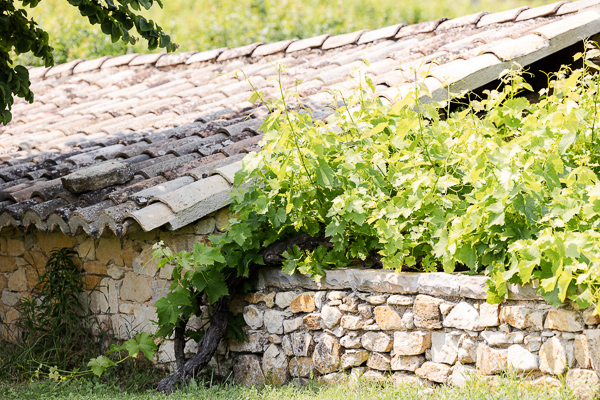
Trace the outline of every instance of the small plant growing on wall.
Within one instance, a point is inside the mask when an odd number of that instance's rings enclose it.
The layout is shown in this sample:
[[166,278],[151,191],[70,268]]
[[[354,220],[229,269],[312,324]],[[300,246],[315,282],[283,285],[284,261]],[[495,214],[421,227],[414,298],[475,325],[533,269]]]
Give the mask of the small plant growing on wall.
[[[93,320],[90,315],[83,296],[85,288],[84,275],[77,267],[76,262],[77,253],[69,248],[53,249],[46,264],[40,272],[39,266],[29,265],[38,271],[38,280],[30,296],[23,297],[18,309],[20,316],[15,322],[14,327],[9,333],[9,339],[15,342],[16,348],[13,355],[18,361],[13,366],[21,369],[19,373],[49,368],[70,369],[78,367],[91,354],[96,353],[101,349],[93,337],[92,330]],[[7,363],[11,360],[7,358],[0,368],[8,368]]]

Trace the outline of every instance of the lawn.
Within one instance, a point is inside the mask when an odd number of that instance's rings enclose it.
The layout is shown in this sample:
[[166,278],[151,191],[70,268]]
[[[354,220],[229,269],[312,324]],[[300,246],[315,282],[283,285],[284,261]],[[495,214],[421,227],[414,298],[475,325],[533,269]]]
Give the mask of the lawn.
[[[427,1],[407,0],[400,2],[393,0],[346,0],[342,1],[314,0],[170,0],[164,2],[164,9],[156,7],[144,14],[160,24],[180,46],[180,51],[200,51],[213,48],[241,46],[255,42],[271,42],[289,38],[304,38],[325,33],[334,34],[363,29],[372,29],[400,23],[414,23],[443,17],[452,18],[484,10],[494,12],[525,5],[533,6],[551,2],[542,0],[507,0],[503,1],[483,0],[431,0]],[[121,42],[113,44],[108,37],[101,34],[99,27],[92,27],[64,0],[44,0],[36,9],[29,12],[50,35],[50,43],[54,46],[56,64],[79,58],[91,59],[105,55],[115,55],[127,52],[148,52],[142,43],[127,47]],[[26,54],[17,60],[25,64],[35,64],[35,59]]]
[[543,387],[529,387],[526,383],[510,378],[498,378],[493,387],[484,381],[471,381],[464,387],[440,386],[434,389],[404,385],[400,386],[377,384],[364,381],[333,385],[320,385],[312,384],[305,388],[291,384],[282,388],[268,387],[244,387],[228,385],[216,385],[197,386],[183,389],[173,395],[167,396],[149,390],[144,392],[123,390],[115,386],[95,383],[91,381],[83,381],[59,385],[48,382],[17,386],[0,385],[0,398],[21,399],[48,399],[81,400],[87,399],[152,400],[159,399],[182,400],[192,399],[203,400],[215,399],[224,400],[279,400],[283,399],[296,400],[361,400],[365,399],[414,400],[428,399],[445,400],[454,399],[485,400],[556,400],[574,398],[567,389],[554,389]]

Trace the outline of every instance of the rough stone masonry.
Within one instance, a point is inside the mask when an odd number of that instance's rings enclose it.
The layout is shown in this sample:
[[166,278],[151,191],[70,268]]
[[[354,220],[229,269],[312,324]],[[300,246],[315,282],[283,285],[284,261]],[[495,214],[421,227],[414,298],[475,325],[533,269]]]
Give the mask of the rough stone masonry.
[[359,376],[371,380],[421,384],[448,383],[463,385],[471,374],[478,373],[493,382],[500,371],[514,370],[534,385],[561,386],[561,376],[566,375],[566,382],[582,399],[591,398],[600,388],[600,318],[590,310],[578,310],[566,305],[556,310],[535,295],[532,287],[511,287],[509,300],[499,305],[488,304],[485,300],[485,278],[445,274],[399,274],[378,270],[347,270],[330,271],[319,285],[302,276],[289,276],[277,270],[262,270],[258,291],[236,299],[232,307],[233,312],[243,313],[249,342],[232,342],[221,348],[221,354],[227,354],[235,381],[244,385],[268,383],[280,384],[293,379],[303,380],[313,376],[329,381]]
[[[461,385],[475,372],[493,382],[498,372],[513,369],[536,385],[559,386],[562,378],[585,400],[600,389],[600,319],[590,310],[578,310],[567,304],[556,310],[538,297],[531,286],[510,286],[509,300],[499,305],[486,304],[485,277],[434,273],[397,273],[379,270],[351,269],[330,270],[319,284],[302,275],[289,276],[276,269],[263,269],[255,292],[234,298],[231,311],[243,314],[248,341],[222,343],[210,364],[217,375],[233,378],[239,384],[283,383],[292,379],[305,380],[312,376],[328,381],[342,379],[349,376],[400,383],[449,383]],[[38,272],[42,272],[49,253],[55,247],[70,247],[78,252],[88,287],[97,290],[81,295],[101,323],[98,327],[125,339],[140,331],[153,332],[157,329],[150,321],[156,319],[153,303],[167,292],[169,270],[156,270],[156,261],[152,261],[152,245],[161,239],[174,250],[190,250],[195,242],[207,240],[209,234],[220,232],[230,217],[225,210],[217,212],[190,226],[173,232],[156,229],[150,232],[130,232],[123,238],[106,235],[96,240],[83,234],[71,238],[59,233],[45,235],[38,232],[8,232],[0,237],[0,291],[1,333],[15,332],[8,327],[17,316],[15,306],[34,291]],[[154,359],[157,364],[167,366],[174,360],[173,341],[165,341]],[[198,346],[191,340],[186,346],[186,353],[192,354]],[[201,319],[189,322],[200,326]]]

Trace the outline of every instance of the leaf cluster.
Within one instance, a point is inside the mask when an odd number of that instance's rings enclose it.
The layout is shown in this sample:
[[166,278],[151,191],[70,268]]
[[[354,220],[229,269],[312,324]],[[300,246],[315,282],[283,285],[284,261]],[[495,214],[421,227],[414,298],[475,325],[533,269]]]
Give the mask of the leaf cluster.
[[586,56],[586,68],[573,71],[566,67],[548,77],[548,86],[534,104],[520,94],[532,90],[520,70],[505,71],[499,89],[486,92],[484,98],[470,100],[454,111],[445,104],[421,104],[418,99],[429,94],[417,83],[413,92],[389,106],[373,95],[374,87],[368,78],[359,80],[359,88],[349,96],[337,96],[337,111],[325,121],[311,119],[311,110],[290,106],[298,103],[293,93],[283,94],[279,100],[267,101],[257,91],[250,101],[263,101],[271,112],[262,127],[265,133],[261,152],[248,155],[234,181],[238,188],[232,192],[232,218],[227,232],[211,238],[211,244],[197,244],[192,252],[174,253],[159,244],[154,256],[161,259],[160,266],[173,265],[173,280],[168,295],[156,303],[160,335],[169,335],[199,309],[195,302],[205,293],[210,305],[228,292],[228,279],[233,276],[249,276],[253,267],[262,265],[262,251],[272,243],[303,234],[325,239],[324,244],[310,251],[294,247],[284,253],[283,271],[290,273],[300,272],[319,280],[327,269],[380,263],[387,269],[456,272],[487,275],[488,301],[498,303],[508,296],[508,285],[534,283],[538,293],[554,306],[570,299],[583,308],[599,304],[600,272],[600,144],[598,137],[600,77],[591,73],[596,66],[587,60],[598,55],[598,49],[591,49]]
[[[12,118],[11,109],[14,102],[14,95],[33,103],[33,94],[30,89],[29,75],[27,69],[19,65],[15,66],[11,58],[11,54],[17,55],[30,52],[37,58],[42,59],[45,67],[54,65],[53,49],[49,43],[49,34],[39,27],[35,20],[29,19],[25,7],[34,8],[39,5],[39,0],[19,0],[21,4],[16,6],[18,0],[0,0],[0,124],[7,124]],[[133,33],[134,28],[140,37],[147,41],[149,49],[164,48],[169,52],[177,50],[177,46],[158,24],[139,14],[142,9],[149,10],[155,2],[162,8],[161,0],[66,0],[71,6],[76,7],[81,15],[87,18],[91,25],[99,25],[103,34],[110,36],[113,43],[121,40],[126,43],[135,44],[138,39]]]

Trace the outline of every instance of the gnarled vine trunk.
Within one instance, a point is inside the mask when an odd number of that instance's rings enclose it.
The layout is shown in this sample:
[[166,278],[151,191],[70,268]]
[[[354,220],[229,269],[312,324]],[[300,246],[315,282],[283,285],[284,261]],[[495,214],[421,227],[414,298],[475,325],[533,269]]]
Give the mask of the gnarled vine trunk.
[[[185,337],[185,326],[175,329],[174,344],[177,368],[176,372],[163,379],[158,383],[157,390],[166,393],[171,393],[181,384],[186,385],[201,370],[207,365],[215,353],[221,341],[225,337],[228,321],[229,306],[232,298],[237,292],[247,278],[234,276],[228,282],[229,295],[221,298],[214,304],[209,326],[199,344],[197,353],[186,362],[184,357]],[[331,243],[323,238],[315,238],[307,234],[303,234],[271,245],[263,251],[263,259],[266,265],[280,265],[284,260],[282,254],[289,248],[295,245],[304,250],[313,250],[320,245],[331,247]],[[251,273],[258,267],[252,266]]]
[[157,390],[162,392],[169,393],[173,392],[179,384],[187,384],[200,370],[206,366],[213,356],[216,351],[218,346],[225,335],[227,329],[229,306],[231,298],[231,294],[220,298],[214,305],[211,322],[199,344],[197,353],[180,367],[178,359],[178,368],[176,372],[161,380],[157,386]]

